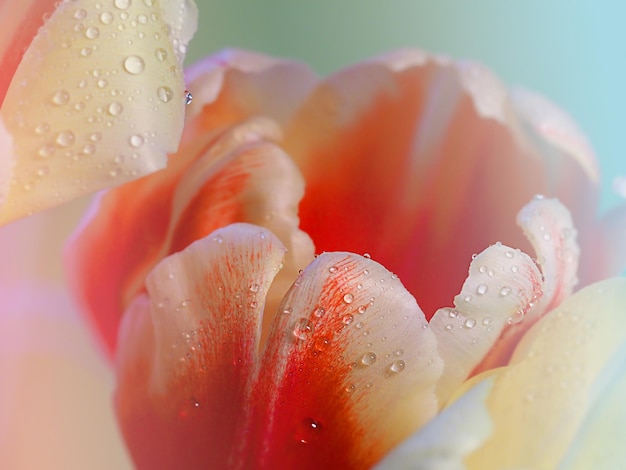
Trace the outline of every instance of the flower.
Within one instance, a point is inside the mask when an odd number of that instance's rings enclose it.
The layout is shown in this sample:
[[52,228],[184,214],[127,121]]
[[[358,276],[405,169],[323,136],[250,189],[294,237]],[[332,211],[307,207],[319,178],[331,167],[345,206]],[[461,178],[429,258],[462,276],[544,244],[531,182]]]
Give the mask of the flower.
[[[573,124],[548,101],[524,90],[510,95],[488,71],[475,64],[461,63],[415,51],[403,51],[363,63],[321,81],[304,65],[233,50],[203,61],[190,69],[187,84],[196,97],[189,111],[181,147],[166,170],[102,195],[67,253],[73,285],[110,353],[117,352],[116,412],[138,467],[268,467],[372,466],[387,454],[387,466],[408,456],[420,462],[467,462],[476,468],[528,467],[553,468],[563,457],[587,411],[588,395],[602,368],[617,353],[624,338],[617,332],[598,350],[624,301],[622,279],[591,286],[571,296],[579,275],[584,286],[618,272],[623,266],[623,209],[605,221],[595,221],[595,193],[598,177],[592,152]],[[522,427],[520,442],[508,443],[507,420],[513,397],[529,382],[541,392],[513,409]],[[578,330],[574,317],[588,321],[593,304],[606,306],[601,328],[594,334]],[[551,441],[550,453],[541,447],[566,416],[571,416],[572,429]],[[476,382],[478,386],[439,413],[457,393]],[[463,433],[458,417],[473,416],[469,433]],[[576,358],[582,372],[568,363],[568,357]],[[539,430],[542,415],[551,425]],[[547,378],[541,362],[553,368]]]
[[0,41],[0,55],[3,73],[0,82],[0,147],[3,157],[0,163],[0,223],[5,223],[91,192],[135,179],[165,166],[167,153],[176,151],[182,130],[185,99],[182,65],[187,44],[196,29],[197,9],[191,0],[167,1],[119,1],[99,2],[91,0],[30,0],[2,2],[0,23],[4,32]]

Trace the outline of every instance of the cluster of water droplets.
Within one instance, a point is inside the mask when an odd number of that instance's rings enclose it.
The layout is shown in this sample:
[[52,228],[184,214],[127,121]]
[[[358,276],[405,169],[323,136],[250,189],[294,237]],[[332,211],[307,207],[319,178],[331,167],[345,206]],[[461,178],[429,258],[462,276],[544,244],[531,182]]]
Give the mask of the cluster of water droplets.
[[[27,192],[43,181],[54,181],[59,171],[87,166],[99,168],[99,174],[123,180],[140,176],[145,159],[150,158],[161,131],[169,131],[166,127],[173,103],[178,102],[179,106],[191,101],[191,94],[184,90],[179,60],[173,50],[167,27],[160,13],[151,0],[113,0],[87,5],[80,1],[66,2],[54,13],[24,56],[24,60],[14,79],[17,93],[10,89],[5,104],[7,115],[2,114],[7,126],[15,138],[18,154],[30,155],[30,159],[20,157],[20,164],[28,167],[17,170],[12,183]],[[84,191],[89,183],[78,173],[73,183]],[[67,186],[66,182],[50,192],[61,199]],[[162,115],[162,122],[152,126],[150,113]]]

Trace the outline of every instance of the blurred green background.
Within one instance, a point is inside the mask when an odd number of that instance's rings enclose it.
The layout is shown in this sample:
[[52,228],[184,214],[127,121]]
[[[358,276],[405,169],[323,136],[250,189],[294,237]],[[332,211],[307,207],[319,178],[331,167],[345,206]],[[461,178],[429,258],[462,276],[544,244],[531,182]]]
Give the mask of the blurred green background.
[[613,181],[618,175],[626,175],[626,130],[623,115],[626,103],[626,36],[625,32],[626,2],[605,0],[598,2],[562,0],[529,1],[463,0],[328,0],[324,1],[286,0],[196,0],[200,11],[200,28],[190,47],[189,59],[194,60],[225,47],[240,47],[303,60],[323,74],[370,56],[399,47],[414,46],[460,58],[471,58],[484,63],[509,85],[519,85],[541,92],[570,113],[588,136],[599,157],[603,176],[603,208],[608,208],[622,200],[613,189]]

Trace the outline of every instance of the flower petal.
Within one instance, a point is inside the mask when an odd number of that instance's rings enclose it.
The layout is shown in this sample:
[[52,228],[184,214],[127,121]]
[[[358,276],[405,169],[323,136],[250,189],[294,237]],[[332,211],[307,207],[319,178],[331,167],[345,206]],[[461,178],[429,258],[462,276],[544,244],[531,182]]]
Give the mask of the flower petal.
[[520,343],[508,367],[502,369],[497,376],[487,404],[494,422],[494,432],[485,444],[467,459],[468,468],[482,469],[519,468],[556,468],[584,421],[594,384],[600,377],[604,367],[626,344],[626,318],[623,314],[626,303],[626,279],[616,278],[586,288],[568,298],[558,307],[548,314],[529,331]]
[[579,250],[576,238],[576,230],[573,226],[569,211],[556,199],[546,199],[542,197],[536,197],[519,212],[517,220],[525,235],[534,247],[538,264],[542,270],[541,285],[538,292],[527,309],[506,329],[474,372],[475,373],[501,366],[507,363],[516,345],[528,329],[547,312],[552,310],[571,294],[575,285],[578,281],[577,274]]
[[0,77],[0,108],[2,105],[6,92],[25,51],[40,27],[56,7],[57,0],[26,0],[14,1],[6,0],[0,3],[0,29],[3,33],[0,37],[0,69],[2,73]]
[[[513,222],[516,212],[536,194],[559,197],[566,206],[573,208],[574,219],[581,228],[595,209],[593,178],[579,159],[573,157],[565,147],[543,159],[544,147],[518,131],[522,120],[500,83],[482,68],[416,52],[404,51],[389,58],[359,65],[335,74],[320,84],[301,107],[286,132],[285,149],[299,163],[307,183],[307,191],[300,208],[302,227],[315,241],[318,251],[347,250],[359,253],[367,252],[396,272],[419,301],[428,319],[443,305],[449,305],[465,277],[470,256],[496,240],[528,251],[530,247]],[[398,220],[409,221],[405,229],[380,231],[380,227],[394,227]]]
[[[71,244],[67,254],[70,275],[75,289],[93,318],[111,352],[114,346],[120,317],[128,304],[143,287],[144,278],[158,261],[169,254],[181,250],[194,241],[204,237],[216,229],[235,222],[249,222],[264,226],[276,233],[289,250],[285,263],[285,273],[279,274],[279,280],[273,288],[268,308],[275,313],[278,301],[295,276],[313,257],[313,247],[309,237],[298,229],[297,205],[303,193],[303,179],[288,156],[270,141],[278,136],[276,126],[268,120],[258,119],[241,124],[199,146],[197,141],[184,143],[172,166],[165,171],[109,192],[101,200],[97,211]],[[99,276],[87,275],[96,271]]]
[[455,297],[454,308],[442,308],[437,311],[430,322],[431,328],[438,340],[438,350],[444,362],[444,372],[437,386],[438,397],[443,402],[447,401],[455,390],[468,378],[476,366],[480,364],[510,324],[522,321],[526,314],[542,295],[542,277],[537,267],[530,257],[524,253],[501,244],[496,244],[477,255],[470,265],[468,278],[463,285],[461,292]]
[[325,253],[305,269],[283,301],[264,352],[261,367],[252,398],[247,440],[242,443],[243,467],[282,468],[367,468],[377,461],[391,448],[433,416],[438,408],[433,388],[443,366],[436,350],[436,342],[420,309],[395,275],[371,260],[347,253]]
[[378,470],[408,469],[415,470],[462,470],[466,468],[463,462],[466,455],[478,448],[490,434],[492,430],[490,417],[485,405],[485,401],[491,389],[492,383],[486,379],[471,389],[454,403],[445,409],[431,421],[394,449],[374,468]]
[[5,126],[1,114],[0,116],[0,209],[4,204],[8,194],[13,168],[15,161],[11,158],[13,151],[13,143],[12,138]]
[[253,376],[259,340],[264,298],[286,252],[278,239],[267,230],[246,224],[235,224],[219,230],[162,261],[152,272],[147,282],[147,295],[137,297],[126,313],[121,331],[116,407],[123,431],[136,465],[141,468],[229,468],[235,445],[242,438],[238,434],[246,409],[249,382]]
[[310,91],[317,81],[317,76],[307,65],[294,61],[278,59],[258,53],[235,49],[227,49],[199,61],[186,70],[187,87],[193,92],[194,100],[188,108],[187,116],[191,117],[201,113],[205,128],[233,125],[252,116],[263,115],[271,118],[282,125],[292,116],[299,104]]
[[[18,68],[7,92],[1,111],[6,126],[13,137],[16,160],[9,195],[0,216],[0,222],[6,222],[93,191],[135,179],[165,166],[167,153],[176,151],[182,131],[185,99],[181,65],[173,49],[175,39],[179,48],[184,46],[177,37],[168,37],[168,25],[158,1],[142,2],[119,1],[109,9],[100,10],[101,5],[87,0],[61,3],[35,37]],[[166,2],[169,9],[177,7],[176,19],[186,17],[192,9],[187,1]]]

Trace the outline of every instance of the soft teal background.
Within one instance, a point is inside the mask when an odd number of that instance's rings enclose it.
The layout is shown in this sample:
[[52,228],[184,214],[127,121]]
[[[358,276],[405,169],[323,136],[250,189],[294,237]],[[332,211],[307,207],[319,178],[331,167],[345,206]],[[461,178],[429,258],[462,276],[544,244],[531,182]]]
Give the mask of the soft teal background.
[[235,46],[303,60],[324,74],[366,57],[398,47],[415,46],[461,58],[471,58],[483,62],[507,83],[524,86],[543,93],[570,113],[588,136],[599,157],[603,175],[603,207],[608,208],[621,200],[611,188],[615,176],[626,174],[626,129],[622,111],[626,106],[626,2],[613,1],[533,0],[529,1],[463,0],[334,0],[196,0],[200,10],[200,28],[190,47],[190,59],[194,60],[224,47]]

